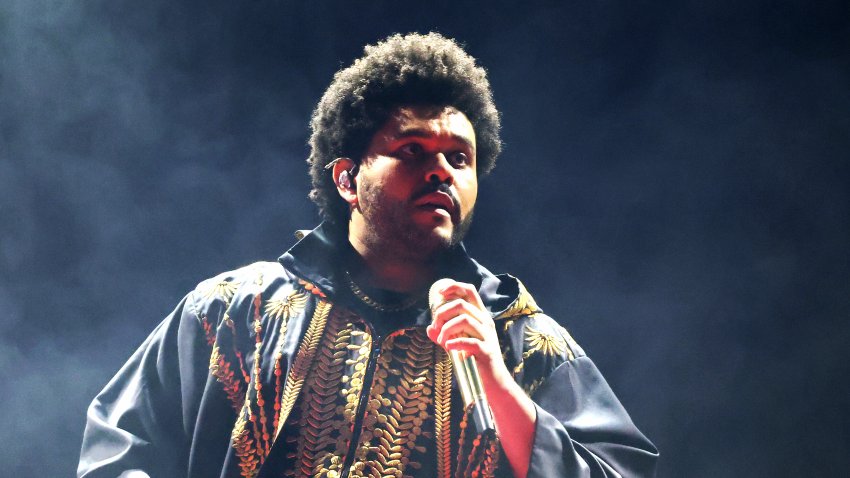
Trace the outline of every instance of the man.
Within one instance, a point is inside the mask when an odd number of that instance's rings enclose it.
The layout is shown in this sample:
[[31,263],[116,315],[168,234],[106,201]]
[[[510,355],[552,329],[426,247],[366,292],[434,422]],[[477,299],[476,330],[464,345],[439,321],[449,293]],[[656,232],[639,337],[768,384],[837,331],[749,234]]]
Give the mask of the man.
[[[461,244],[476,202],[478,176],[490,172],[500,151],[499,120],[484,70],[455,43],[437,34],[395,36],[367,49],[365,56],[337,74],[313,114],[310,163],[312,195],[326,221],[305,235],[275,263],[258,263],[202,282],[153,333],[94,401],[89,410],[78,476],[228,477],[279,476],[465,477],[652,476],[657,456],[653,446],[635,427],[591,361],[562,327],[543,314],[518,279],[494,275],[470,258]],[[495,433],[470,416],[483,407],[463,405],[447,350],[474,356],[495,424]],[[426,297],[430,287],[435,298],[430,308]]]

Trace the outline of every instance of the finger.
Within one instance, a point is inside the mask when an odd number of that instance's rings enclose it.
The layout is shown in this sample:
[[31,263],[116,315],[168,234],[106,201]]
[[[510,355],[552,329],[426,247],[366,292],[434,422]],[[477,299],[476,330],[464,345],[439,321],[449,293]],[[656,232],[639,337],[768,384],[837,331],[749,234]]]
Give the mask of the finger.
[[467,337],[479,340],[484,340],[485,332],[480,322],[472,317],[465,314],[453,319],[447,322],[438,333],[436,343],[443,345],[447,340],[458,337]]
[[458,337],[447,340],[443,347],[448,351],[460,351],[472,356],[478,357],[482,357],[486,356],[483,346],[484,342],[475,338],[463,337]]
[[446,301],[452,298],[462,298],[469,302],[481,310],[486,310],[476,288],[472,284],[455,281],[443,288],[440,292]]
[[452,301],[434,311],[434,319],[431,325],[427,329],[427,333],[430,339],[438,343],[442,343],[438,338],[441,332],[448,322],[460,316],[467,316],[467,320],[471,322],[482,337],[495,332],[495,325],[489,314],[476,309],[469,303],[459,299]]
[[440,281],[442,285],[437,291],[440,301],[440,303],[449,301],[453,299],[462,299],[474,302],[470,296],[470,291],[475,289],[471,285],[449,279],[441,279]]
[[470,303],[462,299],[454,299],[438,307],[432,312],[433,320],[437,327],[441,328],[445,322],[463,314],[467,314],[477,319],[478,321],[483,322],[484,319],[480,310],[478,310]]
[[433,323],[426,328],[427,337],[434,342],[439,344],[438,340],[437,340],[439,335],[440,329]]

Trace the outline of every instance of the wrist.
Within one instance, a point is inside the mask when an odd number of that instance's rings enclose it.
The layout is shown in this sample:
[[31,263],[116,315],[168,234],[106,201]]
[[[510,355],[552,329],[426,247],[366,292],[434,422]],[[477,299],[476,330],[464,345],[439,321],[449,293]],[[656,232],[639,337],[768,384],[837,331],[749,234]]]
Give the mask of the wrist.
[[484,366],[479,365],[479,372],[481,376],[482,384],[486,391],[493,393],[513,391],[513,388],[518,387],[506,366],[500,356],[498,360],[491,361]]

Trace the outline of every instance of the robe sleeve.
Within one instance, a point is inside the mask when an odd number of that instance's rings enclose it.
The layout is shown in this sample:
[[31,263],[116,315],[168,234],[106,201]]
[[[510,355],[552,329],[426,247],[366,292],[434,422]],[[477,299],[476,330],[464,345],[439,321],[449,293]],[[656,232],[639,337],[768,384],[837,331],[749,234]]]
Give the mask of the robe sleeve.
[[[513,377],[532,399],[536,413],[533,443],[527,478],[573,478],[654,477],[658,455],[656,448],[637,428],[594,363],[563,327],[537,309],[528,315],[517,317],[502,327],[502,347],[505,352],[506,364],[513,369]],[[496,474],[500,478],[513,478],[506,460],[501,460]]]
[[537,416],[534,441],[528,474],[528,478],[575,477],[654,477],[658,453],[654,446],[636,427],[591,359],[585,356],[580,356],[558,366],[548,378],[533,395]]
[[117,477],[129,477],[134,478],[184,476],[193,420],[191,403],[198,390],[198,379],[206,374],[207,364],[200,352],[204,339],[203,330],[194,311],[190,294],[156,328],[89,406],[77,474],[78,478]]

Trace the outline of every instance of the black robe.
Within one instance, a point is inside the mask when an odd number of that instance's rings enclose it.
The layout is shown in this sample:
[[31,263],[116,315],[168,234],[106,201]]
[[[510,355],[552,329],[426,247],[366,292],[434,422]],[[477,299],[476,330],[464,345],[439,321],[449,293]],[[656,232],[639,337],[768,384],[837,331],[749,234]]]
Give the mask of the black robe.
[[[434,477],[511,476],[510,468],[492,434],[478,435],[461,402],[446,353],[426,337],[424,329],[431,320],[426,303],[398,313],[377,313],[353,297],[342,276],[344,250],[323,225],[305,236],[276,263],[258,263],[202,281],[154,331],[89,406],[78,477],[178,477],[387,476]],[[442,274],[475,285],[498,330],[504,358],[516,381],[534,401],[537,415],[528,477],[575,477],[654,476],[657,453],[651,442],[637,429],[595,366],[564,328],[544,314],[518,280],[505,274],[497,277],[468,257],[460,246],[443,265]]]

